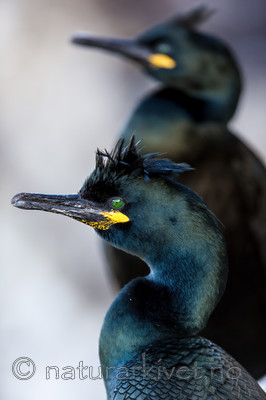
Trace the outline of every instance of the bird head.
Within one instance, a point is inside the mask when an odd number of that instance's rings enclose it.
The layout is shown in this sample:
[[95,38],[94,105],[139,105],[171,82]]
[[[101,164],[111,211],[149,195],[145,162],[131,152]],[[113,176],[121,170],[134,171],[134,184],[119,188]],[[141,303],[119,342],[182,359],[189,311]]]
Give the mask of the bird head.
[[13,197],[12,204],[16,207],[24,209],[39,210],[65,215],[93,227],[98,234],[113,245],[129,253],[139,256],[149,264],[153,265],[166,254],[178,254],[185,258],[190,254],[192,258],[201,257],[203,265],[209,255],[218,259],[220,254],[224,254],[224,245],[218,222],[202,200],[195,192],[175,181],[171,178],[191,169],[187,164],[176,164],[165,158],[157,158],[158,154],[141,155],[133,137],[126,147],[121,139],[112,152],[102,152],[98,150],[96,156],[96,167],[87,179],[78,194],[64,196],[22,193]]
[[93,227],[100,236],[114,246],[143,259],[151,269],[147,282],[153,281],[159,287],[167,287],[175,306],[176,318],[181,330],[193,334],[203,328],[224,291],[227,277],[227,263],[225,247],[219,223],[215,217],[196,193],[171,178],[191,169],[187,164],[176,164],[165,158],[157,158],[158,154],[141,155],[133,137],[126,147],[121,139],[112,152],[96,152],[96,167],[87,179],[78,194],[64,196],[22,193],[13,197],[12,204],[16,207],[24,209],[39,210],[65,215]]
[[[13,197],[12,204],[16,207],[24,209],[39,210],[65,215],[93,227],[102,236],[112,243],[131,252],[136,252],[135,246],[132,250],[125,245],[127,234],[134,231],[135,235],[143,236],[145,230],[148,234],[145,240],[149,240],[155,225],[162,222],[161,218],[163,213],[158,211],[163,207],[167,207],[167,202],[159,198],[155,200],[156,193],[160,190],[160,186],[167,190],[163,180],[159,176],[170,176],[191,169],[187,164],[176,164],[166,159],[155,159],[157,153],[141,156],[133,137],[128,145],[124,147],[124,140],[120,140],[112,152],[96,150],[96,166],[94,170],[84,183],[78,194],[62,195],[53,195],[26,193],[21,193]],[[150,219],[148,215],[152,206],[153,211]]]
[[84,46],[104,49],[115,54],[121,55],[130,60],[135,62],[145,70],[145,72],[165,85],[183,90],[191,94],[200,96],[229,95],[224,91],[233,92],[236,102],[239,96],[241,88],[239,71],[233,56],[225,44],[219,39],[197,31],[196,27],[214,12],[206,6],[200,5],[185,13],[180,13],[163,23],[154,26],[132,39],[117,39],[98,37],[82,32],[75,34],[72,38],[72,42]]

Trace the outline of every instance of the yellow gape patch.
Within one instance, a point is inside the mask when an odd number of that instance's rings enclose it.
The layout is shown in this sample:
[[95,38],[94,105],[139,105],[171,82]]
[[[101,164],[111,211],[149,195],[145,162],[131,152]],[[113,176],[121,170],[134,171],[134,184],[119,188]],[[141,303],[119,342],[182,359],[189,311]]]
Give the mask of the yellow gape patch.
[[128,217],[124,214],[117,210],[112,210],[109,212],[103,212],[105,211],[100,212],[105,218],[104,220],[96,222],[89,222],[82,220],[80,221],[91,226],[94,228],[102,230],[106,230],[110,228],[110,226],[116,223],[124,223],[130,221]]
[[149,63],[155,68],[160,68],[171,69],[175,68],[176,64],[175,60],[165,54],[155,53],[157,54],[152,54],[148,59]]

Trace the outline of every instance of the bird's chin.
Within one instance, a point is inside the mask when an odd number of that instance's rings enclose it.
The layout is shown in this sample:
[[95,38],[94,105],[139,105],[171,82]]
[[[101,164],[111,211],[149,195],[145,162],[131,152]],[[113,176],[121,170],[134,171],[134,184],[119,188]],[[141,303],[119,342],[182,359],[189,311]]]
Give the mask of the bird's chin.
[[98,236],[99,236],[106,241],[111,244],[112,232],[111,234],[112,227],[111,227],[107,230],[94,229]]
[[127,252],[124,247],[125,247],[125,245],[123,240],[122,233],[120,236],[117,232],[117,226],[113,225],[107,230],[103,230],[95,229],[96,232],[98,236],[99,236],[106,242],[112,246],[120,250]]

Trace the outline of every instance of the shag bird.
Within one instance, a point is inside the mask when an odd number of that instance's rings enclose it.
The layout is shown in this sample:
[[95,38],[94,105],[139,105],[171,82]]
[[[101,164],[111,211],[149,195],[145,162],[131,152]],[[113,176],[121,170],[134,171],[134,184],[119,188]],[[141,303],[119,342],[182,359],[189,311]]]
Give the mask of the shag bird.
[[17,195],[11,200],[14,206],[24,209],[43,210],[68,216],[93,227],[100,236],[114,246],[141,258],[149,265],[150,273],[147,277],[140,277],[133,280],[124,287],[114,301],[106,315],[100,337],[100,357],[108,400],[181,399],[186,400],[212,399],[235,400],[261,400],[266,398],[265,394],[257,383],[239,363],[221,348],[212,342],[198,335],[203,328],[224,291],[227,275],[227,260],[225,246],[218,220],[194,191],[172,179],[181,173],[192,169],[186,164],[176,164],[167,159],[157,159],[153,154],[140,156],[133,139],[126,148],[121,140],[112,153],[97,151],[96,167],[77,195],[59,196],[23,193]]
[[[203,119],[212,120],[226,123],[232,117],[238,101],[241,89],[241,79],[238,65],[229,47],[219,39],[196,30],[197,25],[207,19],[213,12],[209,7],[200,5],[184,14],[179,13],[169,20],[150,28],[133,39],[108,38],[96,37],[85,32],[79,32],[72,37],[72,42],[81,46],[103,49],[115,54],[121,55],[127,59],[134,62],[143,69],[143,71],[169,88],[174,88],[195,98],[199,99],[207,112],[201,114],[202,110],[198,108],[198,114]],[[141,138],[145,141],[145,137]]]
[[[266,343],[265,339],[266,323],[266,171],[264,166],[248,147],[227,129],[227,124],[235,111],[241,90],[241,78],[238,65],[230,49],[219,39],[196,30],[196,26],[211,14],[207,7],[201,6],[183,14],[179,14],[168,21],[153,27],[133,39],[111,39],[94,37],[85,33],[76,34],[73,38],[73,42],[86,46],[102,48],[123,56],[141,66],[145,72],[165,85],[142,100],[131,115],[120,136],[128,140],[133,131],[137,139],[141,139],[145,151],[165,153],[175,162],[184,161],[196,167],[196,173],[187,175],[181,178],[182,182],[198,192],[224,225],[230,268],[228,286],[222,300],[212,316],[204,332],[206,336],[223,347],[235,357],[257,378],[266,372]],[[106,249],[110,266],[121,287],[132,278],[149,273],[147,265],[109,246]]]

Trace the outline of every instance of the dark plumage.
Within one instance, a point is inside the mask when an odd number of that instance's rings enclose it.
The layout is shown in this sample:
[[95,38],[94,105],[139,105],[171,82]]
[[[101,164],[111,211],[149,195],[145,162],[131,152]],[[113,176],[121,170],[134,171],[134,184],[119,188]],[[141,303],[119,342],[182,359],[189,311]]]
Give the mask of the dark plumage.
[[[265,399],[265,394],[256,382],[230,355],[210,341],[198,336],[224,291],[227,275],[227,258],[219,222],[196,193],[172,179],[181,173],[190,169],[186,164],[177,165],[166,159],[156,159],[153,155],[139,156],[133,139],[125,149],[121,141],[112,153],[97,152],[96,167],[77,195],[61,196],[40,195],[24,193],[15,196],[12,201],[14,206],[26,209],[39,209],[69,216],[94,227],[100,236],[115,246],[140,257],[149,265],[151,272],[147,277],[134,279],[124,287],[107,312],[100,337],[100,358],[109,400],[136,399],[224,399],[228,400]],[[160,374],[159,379],[154,380],[153,371]]]
[[121,400],[150,399],[163,399],[172,400],[176,399],[189,400],[213,400],[224,399],[228,400],[239,399],[264,399],[265,395],[255,382],[241,366],[229,354],[209,340],[199,336],[194,338],[187,338],[172,340],[165,340],[163,352],[160,343],[153,344],[128,362],[125,367],[121,367],[115,372],[118,376],[116,387],[110,379],[109,389],[110,393],[109,399]]
[[194,98],[206,101],[212,110],[216,110],[218,120],[226,123],[232,116],[237,105],[241,89],[241,79],[237,62],[229,47],[221,40],[208,34],[197,31],[196,27],[213,13],[205,6],[199,6],[186,13],[179,13],[167,21],[154,26],[132,39],[117,39],[96,37],[87,33],[79,33],[73,36],[72,41],[83,46],[103,49],[122,56],[140,66],[146,74],[159,81],[168,87],[176,89]]
[[[161,82],[165,87],[155,91],[147,96],[138,104],[121,133],[121,137],[128,141],[134,131],[136,138],[142,140],[142,145],[146,152],[156,152],[165,153],[175,162],[185,161],[197,169],[194,174],[187,174],[180,180],[200,194],[206,203],[223,223],[225,238],[227,245],[230,269],[229,280],[225,295],[209,321],[204,334],[234,355],[254,376],[259,377],[266,372],[266,343],[265,339],[266,321],[266,171],[264,166],[252,151],[239,139],[227,129],[227,124],[236,109],[241,89],[241,78],[238,65],[230,49],[219,39],[197,30],[197,25],[211,14],[207,7],[201,6],[186,13],[179,14],[167,21],[152,27],[133,39],[114,39],[96,38],[85,33],[74,36],[73,42],[88,46],[102,48],[123,56],[141,66],[145,73]],[[120,287],[136,276],[148,274],[148,267],[139,261],[110,247],[106,247],[108,261]]]

